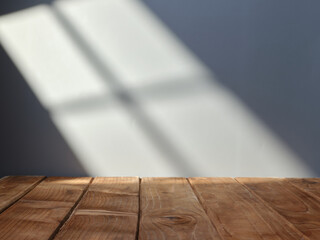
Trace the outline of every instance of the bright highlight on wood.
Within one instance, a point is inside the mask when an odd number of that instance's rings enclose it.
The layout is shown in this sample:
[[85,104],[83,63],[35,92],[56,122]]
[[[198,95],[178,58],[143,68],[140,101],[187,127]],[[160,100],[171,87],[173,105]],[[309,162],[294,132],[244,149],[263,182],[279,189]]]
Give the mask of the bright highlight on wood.
[[183,239],[204,240],[208,239],[227,240],[235,239],[239,240],[258,239],[269,240],[320,239],[320,179],[238,178],[157,178],[117,177],[76,178],[64,177],[16,176],[0,178],[0,240],[35,239],[39,240],[50,239],[89,239],[96,240],[105,239],[148,240]]

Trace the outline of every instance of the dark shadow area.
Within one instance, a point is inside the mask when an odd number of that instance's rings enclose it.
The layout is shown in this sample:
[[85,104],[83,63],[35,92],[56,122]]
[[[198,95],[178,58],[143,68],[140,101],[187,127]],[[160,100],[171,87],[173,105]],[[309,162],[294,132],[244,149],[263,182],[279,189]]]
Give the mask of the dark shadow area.
[[1,46],[0,47],[0,74],[1,78],[0,85],[0,108],[1,112],[0,125],[0,176],[11,175],[45,175],[50,176],[54,175],[59,176],[86,176],[87,174],[52,122],[48,113],[40,104],[36,97]]
[[227,1],[219,0],[191,1],[179,0],[172,1],[144,0],[144,2],[175,34],[181,40],[210,68],[220,82],[235,93],[274,132],[320,176],[320,110],[319,106],[320,98],[320,31],[319,27],[320,17],[319,11],[320,7],[320,1],[294,1],[290,0],[280,1],[273,0],[257,1],[246,0],[242,1],[234,0]]
[[1,0],[0,5],[0,15],[8,14],[8,13],[17,11],[34,6],[39,4],[43,4],[46,3],[48,4],[54,1],[52,0]]

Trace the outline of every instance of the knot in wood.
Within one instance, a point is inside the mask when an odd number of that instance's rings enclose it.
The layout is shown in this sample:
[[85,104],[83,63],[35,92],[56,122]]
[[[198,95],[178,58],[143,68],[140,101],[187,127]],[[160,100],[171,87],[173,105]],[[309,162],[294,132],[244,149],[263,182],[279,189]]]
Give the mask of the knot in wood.
[[163,216],[158,218],[159,222],[160,223],[164,225],[185,225],[194,225],[196,224],[196,220],[191,216],[187,215],[170,215],[166,216]]

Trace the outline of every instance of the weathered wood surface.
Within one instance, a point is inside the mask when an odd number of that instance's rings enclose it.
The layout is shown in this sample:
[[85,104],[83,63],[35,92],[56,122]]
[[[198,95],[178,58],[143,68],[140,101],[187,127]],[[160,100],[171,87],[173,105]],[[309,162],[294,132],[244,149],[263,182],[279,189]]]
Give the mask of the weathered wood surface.
[[31,240],[53,239],[57,240],[66,239],[88,239],[92,240],[109,239],[142,240],[149,239],[153,240],[170,239],[189,239],[258,240],[303,239],[320,240],[320,180],[316,178],[304,179],[254,178],[153,178],[123,177],[72,178],[54,177],[7,177],[0,179],[0,239]]
[[189,180],[200,200],[203,206],[212,222],[217,228],[221,236],[225,239],[241,239],[245,240],[250,239],[272,239],[276,240],[283,239],[301,239],[303,235],[288,222],[276,214],[272,209],[266,208],[264,204],[236,181],[231,178],[190,178]]
[[136,239],[136,235],[138,223],[139,203],[139,178],[135,177],[103,178],[99,177],[94,179],[87,192],[84,196],[76,209],[73,213],[70,219],[61,230],[55,239],[81,239],[85,240],[90,239],[94,240],[111,239],[121,239],[132,240]]
[[60,178],[56,177],[46,179],[38,185],[31,191],[13,205],[4,211],[0,216],[0,239],[5,240],[9,239],[16,240],[21,239],[36,240],[49,239],[55,232],[76,202],[81,196],[83,191],[90,182],[90,178]]
[[305,235],[311,239],[320,239],[320,202],[314,197],[289,183],[286,179],[268,178],[237,178],[238,181],[248,187],[252,192],[258,196],[269,206],[275,210]]
[[0,213],[16,201],[23,196],[34,187],[42,180],[44,179],[44,177],[36,176],[10,176],[0,179]]
[[286,181],[287,181],[304,191],[307,192],[320,199],[320,179],[316,178],[303,179],[293,178],[291,179],[286,179]]
[[141,204],[141,215],[139,235],[139,240],[156,239],[162,240],[169,239],[192,239],[196,240],[217,239],[221,239],[214,226],[211,224],[209,219],[198,201],[187,180],[183,178],[143,178],[141,184],[140,202]]

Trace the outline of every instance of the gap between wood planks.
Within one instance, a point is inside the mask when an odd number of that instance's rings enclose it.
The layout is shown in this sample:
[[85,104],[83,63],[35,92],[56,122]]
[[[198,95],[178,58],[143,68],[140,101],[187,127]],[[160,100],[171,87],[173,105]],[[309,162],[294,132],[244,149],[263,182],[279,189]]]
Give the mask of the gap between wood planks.
[[64,218],[60,223],[59,225],[49,238],[48,240],[51,240],[55,238],[55,237],[59,232],[64,225],[70,218],[73,214],[73,213],[83,197],[87,192],[90,186],[94,179],[94,177],[92,177],[89,183],[83,191],[78,200],[76,201],[74,205],[67,214]]
[[[28,187],[26,190],[21,193],[20,194],[15,200],[11,201],[8,205],[1,209],[0,210],[0,214],[1,214],[16,203],[22,198],[26,195],[31,191],[43,181],[47,178],[46,176],[42,176],[42,179],[41,179]],[[6,176],[2,178],[1,177],[0,181],[3,180],[4,180],[10,177],[11,176]]]
[[[260,196],[251,189],[244,183],[238,180],[242,178],[235,178],[233,179],[239,183],[239,184],[245,188],[252,194],[257,198],[259,199],[261,203],[265,205],[266,209],[267,208],[284,221],[286,222],[294,228],[301,232],[300,230],[296,228],[296,226],[289,221],[277,211],[266,201]],[[289,181],[288,180],[288,184],[292,185],[301,191],[305,192],[305,191],[296,186]],[[304,237],[306,239],[310,239],[305,236]]]
[[[189,185],[194,193],[195,197],[196,195],[197,200],[205,212],[207,216],[208,215],[208,211],[207,209],[200,200],[198,194],[198,193],[194,188],[194,187],[190,182],[189,178],[186,178],[187,181]],[[210,221],[213,227],[216,228],[216,226]]]
[[275,210],[264,200],[257,194],[251,189],[243,183],[239,181],[238,182],[238,178],[235,178],[233,179],[246,189],[253,195],[258,199],[259,199],[262,204],[276,215],[284,221],[286,222],[294,228],[296,228],[293,224],[280,214]]
[[137,234],[138,219],[139,211],[139,177],[98,177],[93,179],[86,192],[74,208],[74,210],[68,217],[68,219],[54,236],[54,239],[100,239],[103,235],[105,239],[118,239],[118,236],[127,237],[123,239],[135,239]]
[[[75,203],[68,213],[60,223],[56,230],[53,232],[49,239],[50,240],[52,240],[56,238],[59,233],[72,217],[77,209],[81,201],[85,196],[89,190],[91,185],[95,178],[91,178],[90,182],[89,183],[83,191],[81,195],[77,201]],[[139,234],[141,219],[142,212],[141,205],[141,188],[142,178],[139,178],[138,200],[138,216],[136,228],[135,240],[139,240],[140,236]],[[187,184],[191,189],[197,200],[202,209],[204,209],[206,216],[207,214],[206,209],[198,198],[197,193],[194,189],[188,178],[182,178],[186,180],[188,184]],[[215,229],[216,229],[216,227],[210,220],[209,224]]]
[[[254,196],[263,205],[265,209],[277,216],[286,226],[290,225],[289,229],[293,229],[301,234],[303,239],[307,239],[309,228],[302,229],[293,222],[288,219],[286,215],[279,211],[272,201],[270,202],[266,196],[260,194],[258,190],[254,188],[254,185],[265,179],[249,178],[233,178],[234,182]],[[309,185],[312,183],[320,184],[320,180],[310,179],[269,179],[268,184],[278,181],[279,185],[278,190],[287,186],[291,186],[290,191],[294,194],[298,194],[297,197],[301,197],[298,193],[304,194],[303,196],[314,200],[317,202],[315,210],[319,213],[320,206],[319,204],[320,198],[319,185]],[[51,240],[55,239],[62,229],[66,226],[84,198],[88,192],[95,178],[87,178],[91,180],[83,189],[80,195],[52,233],[49,238]],[[194,179],[184,178],[179,178],[186,180],[187,184],[184,185],[189,187],[199,205],[210,220],[210,225],[217,230],[216,222],[210,216],[210,205],[206,202],[203,201],[203,191],[199,191],[199,185],[195,184]],[[138,193],[137,215],[136,230],[132,239],[138,240],[139,239],[145,239],[140,236],[143,233],[139,229],[144,225],[141,225],[142,210],[142,199],[141,195],[142,191],[142,178],[139,179],[136,189]],[[46,179],[46,177],[38,178],[41,180],[36,181],[29,186],[26,186],[21,193],[16,195],[0,212],[4,212],[16,203]],[[223,233],[218,231],[218,235],[221,236],[221,239],[226,239]],[[169,198],[175,199],[174,190]],[[280,191],[282,196],[286,196],[286,192]],[[267,191],[273,191],[273,188],[267,189]],[[225,191],[222,188],[222,193],[217,187],[221,194]],[[170,193],[165,190],[164,194]],[[314,237],[316,233],[313,232]],[[4,179],[3,177],[0,182]],[[305,215],[309,215],[309,213]]]
[[236,178],[234,179],[245,187],[263,203],[269,208],[274,210],[275,214],[283,219],[296,228],[296,229],[304,234],[303,239],[319,239],[320,233],[319,224],[320,226],[320,208],[319,204],[320,198],[320,178],[310,178],[277,178],[271,178],[262,186],[258,182],[262,180],[258,178]]
[[139,176],[139,187],[138,202],[139,202],[138,209],[138,216],[137,227],[135,240],[138,240],[139,238],[139,230],[140,226],[141,210],[141,179]]

